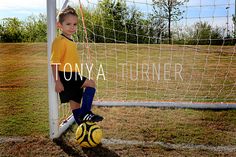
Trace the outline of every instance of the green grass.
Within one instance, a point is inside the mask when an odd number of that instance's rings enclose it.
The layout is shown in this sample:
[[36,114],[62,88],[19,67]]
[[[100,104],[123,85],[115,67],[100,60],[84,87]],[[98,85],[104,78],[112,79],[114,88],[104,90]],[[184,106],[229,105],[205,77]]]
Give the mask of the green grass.
[[48,111],[47,102],[48,101],[44,100],[47,96],[47,94],[40,91],[35,91],[35,89],[29,89],[23,88],[25,89],[12,89],[10,92],[6,93],[0,92],[1,98],[5,100],[1,106],[1,110],[2,116],[1,114],[0,122],[2,123],[0,131],[0,135],[29,135],[32,133],[36,135],[37,134],[43,134],[41,133],[47,134],[48,128],[48,120],[47,115]]
[[0,44],[1,51],[0,56],[1,60],[0,64],[1,68],[1,75],[0,79],[1,85],[0,97],[1,101],[0,110],[1,115],[0,118],[0,123],[2,124],[0,130],[0,135],[14,136],[15,135],[42,135],[40,134],[48,135],[48,112],[47,75],[46,44]]
[[[98,90],[96,99],[103,100],[121,100],[126,101],[130,100],[163,101],[192,101],[235,102],[235,86],[232,86],[235,81],[236,75],[235,63],[229,61],[235,61],[235,53],[232,53],[233,47],[225,47],[223,55],[219,55],[220,47],[211,47],[212,52],[208,52],[204,46],[201,47],[200,52],[193,51],[193,48],[185,48],[177,45],[171,48],[176,50],[171,54],[170,51],[171,47],[164,45],[161,46],[162,51],[159,51],[160,45],[150,45],[150,51],[148,51],[147,45],[140,45],[138,53],[136,45],[128,45],[127,50],[124,45],[117,46],[119,53],[115,54],[114,45],[110,44],[105,48],[103,44],[96,44],[97,55],[93,54],[93,57],[97,57],[98,63],[102,63],[107,67],[106,77],[106,81],[99,80],[97,83]],[[209,111],[182,109],[178,110],[135,107],[131,108],[118,107],[108,108],[101,108],[95,107],[94,110],[106,118],[101,124],[105,133],[105,138],[116,138],[132,140],[159,141],[174,143],[208,144],[211,145],[236,145],[235,137],[236,121],[236,111]],[[47,68],[46,43],[26,44],[0,44],[0,74],[0,97],[1,101],[0,108],[0,136],[25,136],[29,135],[33,136],[37,135],[48,136],[49,127],[48,120]],[[128,82],[122,79],[120,71],[121,67],[118,70],[118,75],[112,75],[117,62],[115,58],[117,54],[119,62],[124,63],[126,58],[129,64],[134,64],[137,60],[141,63],[145,63],[149,60],[152,63],[162,63],[169,62],[171,57],[173,63],[178,62],[184,64],[184,77],[188,80],[180,81],[171,80],[166,82],[161,79],[160,81],[132,81]],[[148,52],[151,58],[145,57]],[[115,79],[118,83],[113,83]],[[90,49],[95,50],[93,46]],[[194,76],[190,79],[190,75]]]
[[181,144],[182,143],[193,144],[216,145],[236,145],[236,117],[235,119],[236,112],[235,110],[227,111],[194,110],[186,109],[159,109],[138,107],[136,108],[115,107],[111,108],[96,108],[97,112],[102,114],[106,118],[101,124],[105,131],[105,137],[109,139],[110,138],[114,138],[126,140],[154,141],[161,141],[167,143]]
[[[106,72],[107,81],[98,80],[98,89],[102,89],[97,95],[97,99],[110,99],[112,94],[112,100],[120,100],[122,95],[122,100],[144,100],[148,101],[153,100],[172,101],[186,101],[209,102],[236,102],[234,91],[235,93],[236,66],[235,62],[236,58],[235,48],[232,46],[219,47],[221,46],[213,46],[209,47],[205,46],[187,46],[175,45],[171,46],[167,45],[149,45],[141,44],[138,46],[134,44],[129,45],[119,44],[92,44],[90,50],[93,62],[96,66],[102,63]],[[183,79],[182,81],[178,74],[175,77],[175,67],[176,63],[182,65],[182,70],[181,75]],[[171,67],[168,67],[170,72],[166,75],[169,80],[164,80],[164,64],[171,64]],[[154,63],[157,69],[160,63],[160,80],[157,79],[156,73],[153,73],[153,65]],[[96,78],[97,69],[94,69],[93,78]],[[80,52],[83,52],[83,46],[79,45]],[[142,71],[146,72],[148,67],[148,78]],[[88,51],[84,51],[85,56]],[[122,64],[126,64],[122,69]],[[124,80],[122,76],[122,70],[124,76]],[[138,62],[138,71],[136,65]],[[114,81],[119,82],[116,85]],[[181,67],[177,66],[177,70]],[[136,74],[138,75],[137,80],[136,79]],[[125,95],[121,93],[127,93]]]

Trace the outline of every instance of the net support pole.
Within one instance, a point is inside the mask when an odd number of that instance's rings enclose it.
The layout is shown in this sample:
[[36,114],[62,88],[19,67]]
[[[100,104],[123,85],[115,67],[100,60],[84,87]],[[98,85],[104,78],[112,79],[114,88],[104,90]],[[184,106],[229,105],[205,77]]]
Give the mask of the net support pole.
[[51,64],[50,66],[51,47],[52,43],[56,35],[56,0],[47,0],[47,47],[48,65],[48,92],[49,110],[49,121],[50,133],[50,137],[51,139],[59,137],[58,118],[58,107],[57,94],[55,91],[55,86],[54,79],[52,73]]

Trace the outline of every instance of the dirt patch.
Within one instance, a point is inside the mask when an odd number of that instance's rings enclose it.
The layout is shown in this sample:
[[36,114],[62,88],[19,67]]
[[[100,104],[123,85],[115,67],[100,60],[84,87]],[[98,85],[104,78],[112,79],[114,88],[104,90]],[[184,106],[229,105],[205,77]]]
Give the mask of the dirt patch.
[[90,148],[88,149],[79,147],[76,143],[71,143],[62,137],[53,141],[47,138],[43,137],[32,137],[28,136],[26,137],[0,137],[0,157],[120,157],[114,151],[110,150],[107,148],[100,145],[94,148]]
[[136,144],[130,145],[116,143],[110,144],[106,142],[94,148],[82,148],[73,142],[69,141],[65,137],[53,141],[45,137],[32,137],[29,136],[25,137],[0,137],[0,157],[127,157],[127,156],[131,157],[135,156],[136,157],[148,157],[171,156],[180,156],[178,157],[187,156],[201,156],[205,157],[210,156],[236,156],[236,152],[232,151],[213,151],[204,149],[184,148],[179,148],[177,149],[165,147],[158,145],[153,146]]
[[55,143],[51,140],[47,138],[43,137],[5,137],[1,137],[0,140],[0,156],[3,157],[48,157],[46,156],[55,157],[68,157],[68,155]]

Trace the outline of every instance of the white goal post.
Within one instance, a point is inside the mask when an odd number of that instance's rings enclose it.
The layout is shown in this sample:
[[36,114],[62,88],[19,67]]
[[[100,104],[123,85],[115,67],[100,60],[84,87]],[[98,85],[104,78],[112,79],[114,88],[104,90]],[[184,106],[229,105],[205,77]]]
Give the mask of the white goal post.
[[[78,32],[77,36],[78,40],[78,48],[81,56],[85,76],[90,76],[96,81],[97,89],[94,105],[101,106],[124,106],[131,107],[135,106],[154,107],[206,109],[236,109],[236,80],[236,46],[229,42],[236,41],[236,24],[231,21],[232,8],[236,6],[236,2],[228,1],[222,1],[222,3],[203,1],[192,1],[189,5],[186,0],[181,9],[185,9],[179,22],[172,22],[172,38],[168,37],[167,24],[165,28],[162,24],[164,15],[158,15],[165,10],[160,9],[156,16],[153,16],[153,21],[144,19],[154,14],[151,10],[153,9],[153,0],[111,0],[114,6],[103,10],[98,4],[102,0],[84,0],[84,15],[78,10],[79,17]],[[74,1],[79,9],[79,0],[60,0],[62,7],[57,10],[59,0],[47,0],[47,34],[48,76],[48,90],[50,134],[51,139],[57,138],[75,121],[68,108],[61,112],[70,112],[63,119],[63,123],[60,119],[60,109],[67,105],[61,105],[58,99],[58,95],[55,91],[55,86],[50,63],[51,50],[51,46],[56,34],[56,23],[57,11],[66,7],[70,1]],[[86,65],[86,48],[91,47],[91,55],[93,66]],[[203,38],[204,33],[200,34],[203,28],[208,29],[212,29],[209,36]],[[120,16],[111,16],[111,14],[105,13],[104,10],[112,12],[117,15],[124,15],[127,19],[116,19]],[[120,12],[119,7],[131,7],[125,12]],[[118,1],[127,3],[124,5],[115,6]],[[216,13],[218,8],[225,8],[220,13]],[[85,18],[86,27],[82,25],[82,18]],[[220,22],[223,25],[221,29],[216,25]],[[205,15],[206,10],[210,10],[209,15]],[[211,37],[218,33],[217,39]],[[132,17],[138,19],[131,22]],[[228,36],[234,30],[234,35]],[[220,44],[213,45],[219,40]],[[141,8],[140,13],[137,8]],[[84,28],[88,31],[84,33]],[[153,33],[150,37],[148,33]],[[142,39],[144,43],[139,43]],[[194,20],[198,22],[194,24]],[[132,15],[127,12],[132,12]],[[114,9],[117,7],[118,11]]]
[[74,120],[73,116],[69,116],[66,121],[65,123],[59,124],[59,105],[58,96],[56,92],[55,91],[55,86],[54,79],[52,73],[51,64],[50,66],[51,47],[52,43],[56,35],[56,0],[47,0],[47,34],[48,32],[47,39],[47,45],[48,65],[48,87],[49,115],[50,139],[58,138],[74,121]]

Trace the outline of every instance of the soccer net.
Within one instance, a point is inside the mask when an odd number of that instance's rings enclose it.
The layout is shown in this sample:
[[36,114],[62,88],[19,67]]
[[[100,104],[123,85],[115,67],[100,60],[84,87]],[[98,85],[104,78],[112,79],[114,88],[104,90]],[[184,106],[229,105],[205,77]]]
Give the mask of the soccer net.
[[[137,106],[158,106],[159,103],[165,106],[177,105],[182,106],[191,106],[192,103],[201,104],[203,107],[210,104],[221,104],[228,106],[236,103],[236,63],[236,50],[235,43],[236,39],[235,16],[235,1],[231,0],[223,1],[214,0],[210,1],[192,0],[86,0],[82,1],[76,0],[57,0],[57,10],[59,11],[64,6],[69,5],[78,9],[79,19],[78,30],[74,38],[78,43],[78,50],[82,59],[81,72],[87,77],[96,81],[97,89],[95,100],[95,105],[109,105],[114,106],[118,105]],[[61,122],[70,115],[69,105],[64,105],[59,105],[59,115],[60,119],[57,123]]]
[[[160,101],[175,102],[221,102],[226,103],[235,102],[235,77],[234,71],[236,67],[234,63],[235,59],[235,40],[233,15],[235,8],[235,2],[231,0],[225,1],[186,1],[148,0],[144,1],[138,0],[107,0],[99,1],[93,0],[88,0],[82,3],[87,35],[85,36],[82,18],[79,18],[78,36],[79,44],[78,48],[82,55],[84,60],[83,69],[85,75],[97,81],[97,89],[96,100],[100,102],[104,101],[121,102],[137,102],[141,101],[154,102]],[[88,49],[86,44],[87,39],[93,65],[87,65],[86,59]]]

